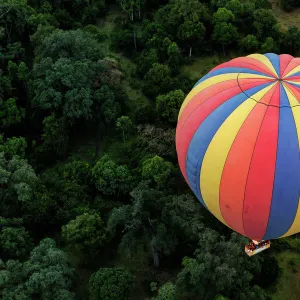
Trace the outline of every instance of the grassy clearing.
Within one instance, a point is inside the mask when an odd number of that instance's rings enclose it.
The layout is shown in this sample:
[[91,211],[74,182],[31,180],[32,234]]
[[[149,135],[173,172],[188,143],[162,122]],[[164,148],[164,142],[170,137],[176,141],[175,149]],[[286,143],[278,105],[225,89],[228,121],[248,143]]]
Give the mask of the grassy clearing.
[[295,9],[291,12],[286,12],[280,8],[279,4],[277,3],[280,1],[276,0],[269,0],[269,1],[272,5],[272,9],[280,24],[283,29],[287,29],[290,26],[294,26],[300,28],[300,8]]
[[190,77],[191,80],[196,81],[198,80],[208,72],[214,67],[220,63],[220,61],[217,55],[213,55],[213,56],[202,57],[195,59],[195,61],[191,64],[182,66],[180,72]]
[[237,53],[231,52],[225,57],[220,57],[216,54],[209,56],[194,58],[194,60],[191,64],[187,64],[181,67],[180,71],[183,75],[184,74],[194,81],[198,81],[199,79],[205,75],[213,68],[218,65],[222,63],[230,60],[239,56]]
[[281,269],[281,274],[275,287],[276,291],[272,296],[272,300],[296,300],[300,299],[300,254],[290,251],[284,251],[277,254],[276,257],[277,260]]
[[149,102],[148,98],[142,93],[141,89],[142,85],[141,81],[136,78],[136,64],[131,60],[122,54],[111,51],[111,36],[116,24],[115,25],[116,18],[121,17],[122,13],[118,5],[110,5],[106,18],[98,20],[97,25],[101,31],[107,38],[102,42],[103,48],[105,55],[115,58],[119,62],[120,68],[124,75],[122,83],[125,88],[127,95],[129,99],[127,105],[131,113],[130,117],[132,117],[137,109],[141,106],[148,104]]

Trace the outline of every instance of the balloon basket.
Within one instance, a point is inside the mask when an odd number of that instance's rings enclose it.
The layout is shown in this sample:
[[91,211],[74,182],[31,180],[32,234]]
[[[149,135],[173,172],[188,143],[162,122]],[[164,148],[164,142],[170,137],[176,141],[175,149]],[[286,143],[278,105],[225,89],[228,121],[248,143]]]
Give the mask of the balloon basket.
[[245,246],[245,252],[248,256],[252,256],[261,252],[269,248],[270,248],[271,243],[270,240],[264,241],[266,240],[256,241],[254,240]]

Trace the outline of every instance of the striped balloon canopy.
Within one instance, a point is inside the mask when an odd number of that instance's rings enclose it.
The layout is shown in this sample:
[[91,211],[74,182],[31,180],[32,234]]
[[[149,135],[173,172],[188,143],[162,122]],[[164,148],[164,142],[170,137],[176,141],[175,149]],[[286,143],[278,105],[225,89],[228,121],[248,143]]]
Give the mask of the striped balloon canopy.
[[184,177],[193,192],[199,200],[215,217],[233,230],[254,240],[265,240],[288,236],[300,232],[300,210],[299,206],[300,184],[300,156],[299,152],[300,136],[300,58],[294,58],[289,55],[278,55],[269,53],[264,55],[256,54],[237,58],[216,67],[199,80],[187,96],[179,112],[176,134],[176,144],[179,166]]

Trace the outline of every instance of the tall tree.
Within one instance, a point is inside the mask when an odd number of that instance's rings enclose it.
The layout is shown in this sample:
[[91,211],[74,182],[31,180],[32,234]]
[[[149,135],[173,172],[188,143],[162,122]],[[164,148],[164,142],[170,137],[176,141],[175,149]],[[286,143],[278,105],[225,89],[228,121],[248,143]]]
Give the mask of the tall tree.
[[264,40],[268,37],[273,37],[277,36],[277,30],[275,26],[277,23],[277,21],[274,15],[271,10],[263,9],[259,9],[254,11],[254,19],[253,26],[256,30],[256,34],[259,39]]
[[178,115],[179,110],[183,102],[185,96],[182,90],[175,90],[163,95],[159,95],[156,99],[156,108],[157,112],[162,119],[174,124],[176,123]]
[[28,232],[26,231],[24,227],[6,227],[4,228],[3,228],[0,234],[0,252],[1,250],[3,256],[10,259],[19,258],[24,258],[24,257],[32,247],[32,242]]
[[160,265],[160,256],[169,254],[173,252],[180,241],[184,243],[195,239],[202,228],[201,219],[197,210],[196,202],[190,197],[186,195],[180,196],[172,196],[166,197],[163,192],[150,188],[146,182],[141,182],[132,192],[131,205],[124,205],[113,210],[108,221],[108,229],[113,236],[119,226],[123,227],[123,235],[120,246],[121,250],[130,255],[134,255],[138,245],[142,243],[146,245],[151,253],[153,258],[153,263],[156,268]]
[[67,224],[62,227],[62,235],[68,246],[73,247],[73,246],[83,250],[94,250],[98,249],[103,245],[106,240],[106,234],[104,224],[99,214],[95,213],[93,214],[85,213],[72,220]]
[[213,40],[218,44],[222,46],[224,56],[226,55],[225,52],[225,46],[227,46],[234,42],[238,39],[238,35],[237,28],[230,23],[227,23],[223,22],[221,23],[216,23],[213,33]]
[[252,287],[251,282],[255,275],[260,273],[262,258],[256,256],[249,260],[247,256],[243,253],[242,248],[246,242],[246,238],[241,238],[235,233],[227,240],[215,231],[207,228],[203,233],[200,234],[199,247],[195,252],[195,258],[185,257],[182,263],[184,268],[178,275],[177,283],[180,288],[182,293],[191,296],[197,295],[203,299],[213,299],[215,295],[220,293],[232,299],[254,299],[259,296],[259,299],[266,299],[264,292],[258,287]]
[[201,22],[185,21],[179,28],[179,35],[180,39],[181,39],[189,44],[189,49],[190,47],[189,53],[189,57],[191,57],[192,53],[192,49],[193,45],[195,42],[200,43],[204,40],[204,37],[206,29],[202,23]]
[[0,184],[1,188],[0,190],[1,216],[7,217],[14,216],[26,202],[31,201],[32,196],[38,179],[32,167],[28,163],[27,161],[17,156],[13,156],[11,159],[7,159],[4,152],[0,152]]
[[129,270],[121,267],[117,268],[102,268],[100,269],[92,275],[89,281],[89,289],[91,300],[116,300],[114,299],[123,300],[129,300],[133,289],[135,286],[135,277],[131,274]]
[[146,93],[151,96],[156,96],[160,94],[165,93],[169,91],[171,87],[171,71],[169,67],[165,65],[161,64],[155,63],[150,70],[146,73],[144,77],[145,83],[145,93]]
[[173,283],[169,282],[167,282],[159,288],[157,296],[152,298],[152,300],[176,300],[178,299],[176,295],[176,287]]
[[127,116],[122,116],[116,120],[116,126],[117,130],[122,131],[123,141],[124,144],[126,140],[130,129],[131,129],[133,125],[131,119]]
[[26,0],[2,0],[0,7],[0,28],[2,25],[5,30],[5,35],[8,43],[14,42],[17,38],[21,38],[25,30],[29,16],[34,12],[33,8],[28,5]]
[[156,155],[154,157],[144,160],[142,164],[142,177],[146,180],[151,180],[156,185],[161,188],[166,188],[166,186],[174,169],[174,167],[171,163]]
[[57,248],[54,240],[47,238],[40,242],[40,244],[31,251],[29,259],[23,263],[16,261],[10,260],[5,263],[0,260],[0,278],[2,279],[0,283],[0,295],[2,300],[19,299],[31,299],[35,297],[46,300],[59,299],[69,300],[74,299],[74,294],[69,291],[71,287],[73,276],[73,272],[68,263],[66,254]]
[[108,155],[104,155],[101,159],[99,159],[95,165],[92,170],[92,175],[97,189],[105,195],[115,195],[117,198],[121,195],[125,195],[131,190],[133,182],[133,178],[127,166],[125,165],[117,165],[114,161],[110,159]]

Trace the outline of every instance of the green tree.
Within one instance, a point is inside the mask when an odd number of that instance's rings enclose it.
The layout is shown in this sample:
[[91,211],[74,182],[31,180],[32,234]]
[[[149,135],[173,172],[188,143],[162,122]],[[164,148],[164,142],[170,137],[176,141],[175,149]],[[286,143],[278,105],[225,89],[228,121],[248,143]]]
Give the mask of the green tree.
[[165,187],[172,173],[172,171],[174,167],[171,163],[166,161],[162,158],[156,155],[154,157],[144,160],[142,164],[142,174],[143,178],[147,180],[152,180],[159,188]]
[[221,45],[223,50],[224,55],[225,57],[225,46],[226,46],[232,43],[237,40],[238,36],[237,28],[234,26],[232,24],[223,22],[224,23],[217,23],[214,28],[213,35],[213,39],[216,43]]
[[152,254],[154,267],[160,266],[160,255],[170,255],[176,248],[180,240],[183,243],[188,243],[195,239],[202,228],[201,218],[197,209],[196,202],[191,197],[186,195],[178,196],[167,196],[161,191],[150,188],[148,182],[141,182],[131,193],[132,201],[131,205],[124,205],[118,208],[114,208],[108,220],[108,229],[112,236],[114,236],[118,227],[124,228],[120,248],[127,255],[134,255],[139,244],[145,245]]
[[247,16],[252,17],[253,13],[255,9],[255,4],[251,1],[246,1],[242,3],[243,7],[243,12],[244,16]]
[[34,13],[36,14],[32,14],[28,19],[28,24],[30,25],[32,32],[36,32],[37,29],[39,25],[46,26],[50,26],[55,25],[53,26],[58,27],[59,24],[58,23],[55,19],[53,15],[49,13]]
[[27,75],[28,77],[29,70],[27,66],[24,62],[21,62],[18,67],[18,76],[19,80],[21,80],[26,81]]
[[92,275],[89,281],[89,289],[91,300],[113,300],[117,299],[122,300],[128,300],[131,298],[131,294],[134,288],[135,284],[135,277],[125,268],[120,267],[118,268],[102,268],[100,269]]
[[72,220],[66,225],[62,226],[62,236],[69,246],[74,246],[80,249],[96,249],[103,246],[106,240],[106,234],[104,224],[99,214],[95,213],[93,214],[85,213],[75,218],[77,219]]
[[145,92],[149,95],[154,97],[160,94],[165,93],[169,91],[171,86],[171,72],[170,68],[166,65],[155,63],[150,70],[146,73],[144,77],[145,83]]
[[[157,11],[155,18],[157,20],[162,24],[168,34],[167,36],[171,36],[174,37],[179,36],[178,30],[182,24],[192,22],[192,28],[198,25],[196,24],[202,23],[205,27],[210,23],[211,15],[207,5],[197,0],[183,1],[185,0],[172,0],[166,5]],[[189,25],[185,27],[190,27]]]
[[137,72],[140,76],[144,76],[148,70],[152,68],[153,64],[157,63],[159,59],[158,58],[157,50],[152,48],[148,49],[146,49],[142,52],[137,60]]
[[104,155],[95,165],[92,170],[92,174],[94,182],[98,191],[99,191],[105,195],[114,195],[118,197],[121,195],[125,195],[131,190],[133,182],[133,178],[127,166],[125,165],[118,165],[110,159],[108,155]]
[[159,288],[157,296],[152,298],[154,300],[175,300],[179,299],[176,297],[176,287],[173,283],[169,282],[167,282]]
[[227,9],[233,12],[234,16],[237,17],[241,16],[243,12],[243,7],[242,3],[238,0],[231,0],[229,1],[228,1],[226,5],[226,9]]
[[139,15],[139,19],[141,15],[141,7],[144,3],[144,1],[142,0],[118,0],[119,3],[124,12],[128,14],[129,19],[132,21],[134,20],[134,15],[135,11],[137,11]]
[[254,19],[253,26],[256,30],[256,35],[259,39],[263,40],[270,36],[274,38],[277,34],[275,26],[277,23],[277,21],[274,15],[271,10],[263,9],[259,9],[254,11],[254,16],[253,14]]
[[255,0],[253,1],[255,5],[256,10],[257,9],[271,9],[272,7],[271,3],[269,2],[271,1],[265,0]]
[[7,138],[9,139],[4,140],[3,136],[0,133],[0,152],[4,152],[6,158],[12,158],[13,156],[17,156],[23,158],[25,158],[25,151],[27,147],[27,143],[25,138],[21,137],[17,138],[18,137]]
[[101,68],[101,64],[87,59],[74,61],[68,58],[60,58],[55,62],[50,58],[45,58],[38,64],[34,66],[33,71],[35,78],[33,85],[35,95],[32,102],[45,110],[50,110],[57,113],[59,117],[63,116],[69,119],[83,118],[87,119],[92,116],[93,94],[93,85]]
[[283,33],[283,38],[281,42],[283,48],[286,49],[287,53],[291,54],[292,55],[296,55],[299,53],[300,41],[300,32],[298,28],[294,26],[290,26],[287,31]]
[[72,2],[72,11],[70,12],[72,16],[76,16],[82,23],[91,23],[95,21],[97,17],[103,13],[105,8],[105,0],[91,0],[87,2],[84,0],[78,0]]
[[47,117],[43,121],[44,128],[43,129],[44,133],[42,135],[42,144],[38,149],[43,155],[47,153],[50,155],[56,154],[59,157],[63,157],[66,155],[68,148],[68,140],[69,142],[68,130],[66,122],[66,119],[62,118],[59,119],[52,115]]
[[167,62],[173,74],[177,74],[179,70],[179,66],[181,61],[181,52],[177,44],[173,42],[173,43],[170,44],[167,49],[168,58]]
[[116,120],[116,126],[117,130],[122,132],[123,139],[123,143],[125,143],[126,140],[128,135],[129,131],[133,126],[131,119],[127,116],[122,116]]
[[140,143],[143,148],[143,150],[149,153],[163,157],[170,157],[176,159],[176,151],[174,142],[175,134],[175,128],[167,129],[156,127],[153,125],[147,124],[145,125],[138,125],[137,128]]
[[222,295],[219,294],[215,296],[214,300],[230,300],[230,299]]
[[67,256],[64,252],[56,247],[55,241],[49,238],[46,238],[40,242],[38,246],[31,251],[29,259],[23,263],[16,261],[10,260],[5,263],[0,260],[0,278],[2,279],[0,283],[0,295],[2,300],[19,299],[31,299],[36,298],[45,300],[58,299],[70,300],[74,298],[74,294],[69,291],[71,287],[73,276],[73,271],[68,264]]
[[50,57],[54,62],[61,58],[67,58],[71,59],[75,61],[87,59],[89,60],[96,61],[103,57],[101,45],[94,39],[92,35],[80,29],[76,30],[71,30],[67,31],[56,29],[55,31],[44,39],[43,39],[41,44],[37,48],[37,54],[40,60],[44,58]]
[[49,25],[45,25],[39,24],[35,32],[35,33],[30,36],[30,40],[32,43],[36,48],[41,45],[43,40],[54,32],[56,28],[53,26]]
[[192,21],[185,21],[179,28],[179,38],[188,43],[190,48],[189,53],[189,57],[191,57],[192,53],[192,47],[195,41],[200,44],[204,39],[204,37],[206,29],[202,23],[200,22],[196,23]]
[[[178,275],[177,284],[183,293],[192,296],[196,295],[204,299],[212,299],[215,295],[220,294],[227,296],[231,299],[255,299],[254,294],[257,298],[257,293],[252,291],[257,289],[251,286],[251,282],[255,275],[259,274],[261,269],[261,257],[254,257],[250,260],[241,250],[247,239],[239,237],[236,233],[232,233],[230,239],[226,240],[215,231],[207,228],[203,233],[200,234],[199,247],[195,252],[195,258],[185,257],[182,263],[184,268]],[[258,299],[265,299],[263,290],[257,287],[261,294]],[[243,293],[243,297],[239,296]]]
[[[213,18],[213,22],[214,24],[223,23],[228,23],[232,22],[235,18],[235,17],[232,11],[228,9],[223,7],[224,8],[219,8],[215,14],[214,12]],[[229,1],[228,3],[230,3]]]
[[177,121],[178,113],[181,106],[183,102],[185,96],[182,90],[175,90],[163,95],[159,95],[156,99],[156,109],[159,116],[163,119],[171,123],[175,124]]
[[38,179],[33,169],[27,162],[27,161],[17,156],[14,156],[10,159],[5,158],[5,153],[0,151],[0,186],[2,187],[0,190],[0,201],[2,204],[0,211],[2,216],[6,217],[13,216],[16,212],[20,206],[25,205],[26,202],[31,201],[35,186],[38,180]]
[[107,85],[103,85],[100,89],[95,90],[94,95],[93,104],[94,118],[96,125],[97,132],[96,143],[96,152],[98,153],[99,149],[99,145],[101,134],[108,126],[113,124],[116,119],[120,109],[119,103],[117,101],[114,93],[111,88]]
[[8,228],[3,228],[0,234],[0,249],[6,257],[11,258],[9,259],[16,258],[23,258],[28,252],[31,248],[32,247],[32,243],[29,234],[25,229],[24,227],[17,228],[11,227],[6,227]]
[[274,53],[278,52],[278,49],[277,44],[272,37],[268,37],[264,43],[263,43],[261,47],[261,51],[260,52],[264,54],[265,53],[270,53],[274,52]]
[[259,43],[257,39],[254,35],[250,35],[250,34],[241,40],[241,45],[242,49],[248,53],[252,53],[256,51],[259,47]]
[[5,34],[8,44],[17,38],[21,37],[25,30],[29,16],[35,11],[27,4],[27,0],[2,0],[0,7],[0,26],[4,26],[2,27],[5,28]]
[[25,116],[25,109],[21,107],[18,107],[17,102],[16,104],[16,99],[12,98],[10,98],[5,101],[1,100],[1,97],[0,99],[0,124],[4,127],[2,128],[8,127],[12,125],[20,123],[24,118]]

